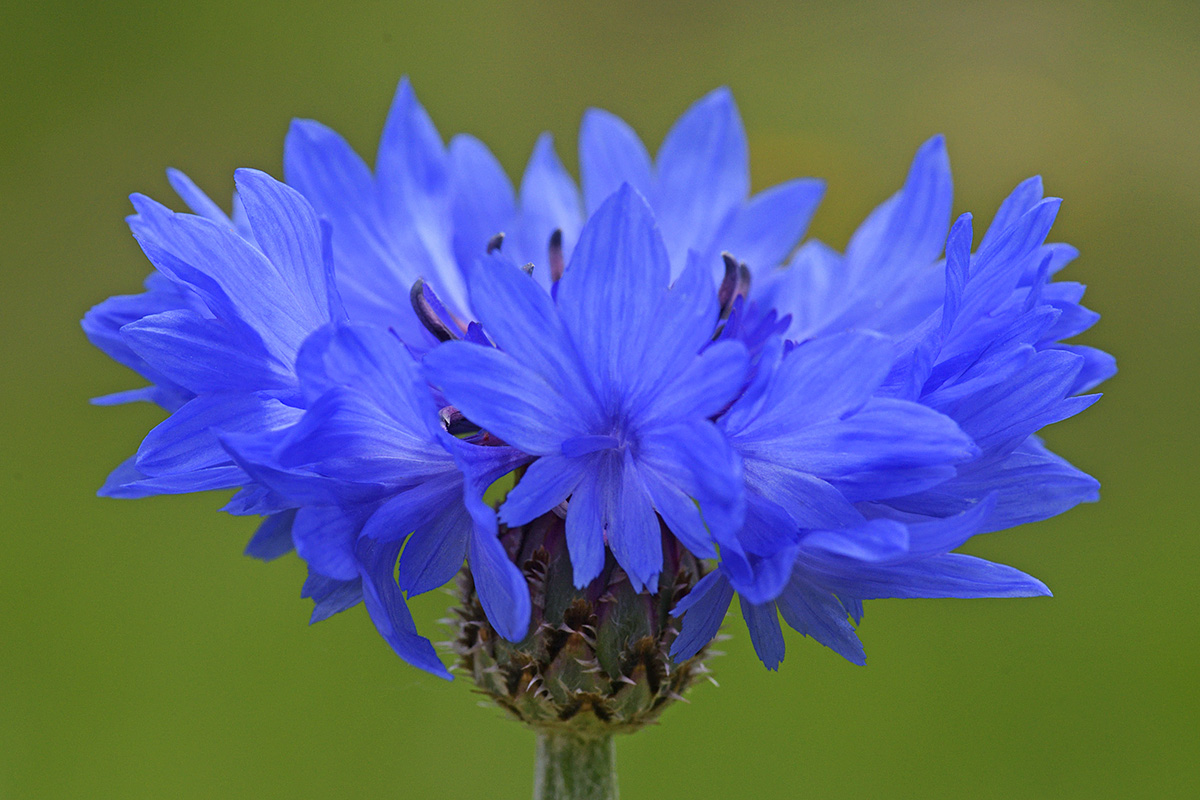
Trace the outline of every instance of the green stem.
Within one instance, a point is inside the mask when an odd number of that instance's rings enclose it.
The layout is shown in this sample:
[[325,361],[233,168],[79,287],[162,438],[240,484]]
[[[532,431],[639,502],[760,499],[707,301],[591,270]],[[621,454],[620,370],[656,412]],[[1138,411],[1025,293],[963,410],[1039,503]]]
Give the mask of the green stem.
[[614,742],[612,735],[584,738],[564,731],[538,731],[533,800],[616,800],[618,796]]

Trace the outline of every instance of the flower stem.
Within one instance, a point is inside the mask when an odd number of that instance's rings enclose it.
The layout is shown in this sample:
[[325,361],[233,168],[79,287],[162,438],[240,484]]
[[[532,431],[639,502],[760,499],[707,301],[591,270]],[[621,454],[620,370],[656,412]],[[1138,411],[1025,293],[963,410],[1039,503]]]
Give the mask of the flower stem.
[[614,742],[611,734],[584,738],[569,732],[538,730],[533,800],[616,800],[618,796]]

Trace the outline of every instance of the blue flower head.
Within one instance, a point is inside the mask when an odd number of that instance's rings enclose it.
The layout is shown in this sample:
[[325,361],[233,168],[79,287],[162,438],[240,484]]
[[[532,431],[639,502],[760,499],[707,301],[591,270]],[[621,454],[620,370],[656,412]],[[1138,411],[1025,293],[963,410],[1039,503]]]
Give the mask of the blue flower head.
[[424,359],[430,380],[470,419],[536,459],[500,508],[502,521],[511,526],[523,525],[570,499],[566,531],[577,586],[585,586],[602,570],[606,543],[637,588],[654,585],[662,566],[658,516],[694,552],[715,557],[705,519],[718,531],[730,528],[739,511],[738,468],[729,446],[709,419],[734,398],[744,381],[748,366],[745,348],[732,340],[708,347],[718,316],[716,293],[705,269],[697,262],[671,287],[669,259],[651,211],[627,183],[601,206],[582,231],[574,255],[553,297],[522,272],[496,259],[478,262],[470,276],[471,301],[495,348],[462,342],[446,342]]
[[[91,310],[84,331],[106,353],[145,377],[152,385],[101,400],[151,400],[168,412],[101,492],[122,498],[210,489],[237,489],[225,510],[264,518],[246,551],[266,560],[294,550],[307,563],[314,622],[364,602],[379,633],[409,663],[450,676],[407,610],[407,598],[443,585],[465,566],[488,627],[505,642],[533,642],[546,628],[549,554],[567,565],[568,587],[553,589],[577,621],[562,623],[594,644],[585,607],[560,598],[609,604],[603,618],[669,638],[657,639],[679,664],[700,652],[716,633],[735,595],[758,654],[771,669],[784,658],[781,620],[858,664],[866,658],[856,633],[865,600],[884,597],[1008,597],[1047,594],[1044,584],[1012,568],[952,552],[974,535],[1049,517],[1097,497],[1097,482],[1045,448],[1036,435],[1046,425],[1082,411],[1097,397],[1086,394],[1116,370],[1104,352],[1069,342],[1098,317],[1081,305],[1083,286],[1054,279],[1077,253],[1047,240],[1060,201],[1045,198],[1037,178],[1020,184],[972,251],[973,219],[965,214],[951,225],[951,177],[944,142],[938,137],[919,150],[902,189],[871,214],[842,252],[814,240],[797,246],[824,189],[818,180],[797,180],[751,195],[745,134],[731,94],[718,89],[695,104],[670,131],[653,159],[631,127],[606,111],[589,111],[579,133],[581,190],[543,135],[516,189],[480,140],[458,135],[445,144],[406,80],[400,83],[372,169],[332,130],[312,121],[295,121],[286,139],[285,184],[254,170],[239,170],[233,215],[228,216],[179,172],[169,177],[193,213],[181,215],[137,194],[129,225],[155,270],[143,294],[112,299]],[[633,617],[672,610],[676,623],[638,623]],[[565,539],[566,551],[530,549],[532,541]],[[688,566],[705,559],[713,565],[703,577]]]

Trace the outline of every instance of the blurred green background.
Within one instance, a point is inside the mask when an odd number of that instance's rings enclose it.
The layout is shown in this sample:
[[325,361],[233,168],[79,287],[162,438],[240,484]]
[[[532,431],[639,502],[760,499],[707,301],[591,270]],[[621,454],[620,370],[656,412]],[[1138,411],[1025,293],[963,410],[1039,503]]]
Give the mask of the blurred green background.
[[[159,417],[151,407],[90,408],[86,398],[138,385],[138,380],[88,345],[76,321],[105,296],[136,291],[148,267],[123,224],[132,190],[173,202],[162,169],[179,166],[217,197],[227,198],[235,166],[257,166],[280,175],[282,138],[293,115],[322,119],[370,157],[397,79],[407,72],[444,135],[466,130],[484,138],[517,175],[538,131],[551,129],[572,168],[578,119],[589,104],[621,113],[654,145],[690,102],[720,83],[732,86],[746,120],[757,188],[800,174],[827,177],[830,191],[812,232],[841,248],[857,220],[900,185],[912,152],[931,133],[947,133],[958,189],[954,208],[986,219],[1016,182],[1037,172],[1066,203],[1054,232],[1084,253],[1064,276],[1090,284],[1089,303],[1106,317],[1085,341],[1116,353],[1122,369],[1099,406],[1049,432],[1050,444],[1104,483],[1104,500],[1058,519],[973,542],[968,551],[1029,569],[1055,589],[1054,600],[870,602],[861,630],[870,665],[859,669],[796,635],[778,675],[756,662],[739,619],[716,670],[721,687],[703,686],[655,727],[617,745],[625,797],[1091,798],[1200,796],[1200,688],[1197,683],[1197,376],[1200,186],[1200,5],[1141,1],[1124,3],[593,3],[6,3],[0,15],[0,291],[3,371],[0,446],[0,796],[16,798],[263,797],[528,797],[534,738],[478,702],[462,680],[450,685],[406,667],[379,640],[361,608],[309,629],[297,559],[264,565],[239,555],[254,523],[215,513],[223,495],[108,501],[93,492]],[[447,598],[435,592],[415,605],[431,634]]]

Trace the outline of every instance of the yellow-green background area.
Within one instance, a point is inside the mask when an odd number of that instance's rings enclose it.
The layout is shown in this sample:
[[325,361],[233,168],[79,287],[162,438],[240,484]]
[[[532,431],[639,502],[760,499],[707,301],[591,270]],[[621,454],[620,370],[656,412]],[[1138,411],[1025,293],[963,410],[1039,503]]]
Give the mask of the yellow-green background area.
[[[643,3],[84,3],[6,3],[0,15],[0,390],[0,796],[16,798],[504,798],[529,796],[534,737],[480,702],[464,680],[448,684],[403,665],[378,638],[361,607],[310,629],[296,557],[265,565],[240,555],[255,521],[216,513],[224,494],[119,501],[95,498],[94,491],[161,415],[150,407],[91,408],[88,397],[140,385],[137,378],[89,346],[76,322],[88,307],[112,294],[135,292],[149,267],[123,224],[130,191],[171,199],[163,168],[178,166],[223,200],[239,165],[280,173],[282,139],[292,116],[314,117],[336,128],[370,158],[397,79],[407,72],[443,133],[479,134],[517,175],[538,132],[551,129],[573,170],[577,122],[589,104],[619,112],[654,145],[692,100],[721,83],[733,87],[748,129],[755,187],[807,174],[830,181],[813,233],[841,248],[858,219],[899,186],[916,146],[935,132],[947,134],[957,189],[954,207],[985,222],[1016,182],[1040,171],[1050,193],[1067,198],[1054,233],[1083,251],[1063,277],[1084,282],[1103,321],[1084,341],[1116,353],[1122,370],[1098,406],[1048,432],[1050,444],[1103,482],[1103,500],[1054,520],[972,541],[966,551],[1025,568],[1051,585],[1055,599],[870,601],[861,630],[870,663],[861,669],[793,633],[778,674],[758,665],[736,612],[726,624],[728,654],[714,663],[720,687],[701,686],[657,726],[618,743],[622,785],[627,798],[1109,798],[1194,796],[1200,786],[1197,606],[1197,305],[1200,196],[1200,7],[1192,2]],[[424,629],[436,638],[447,597],[438,591],[413,604]]]

